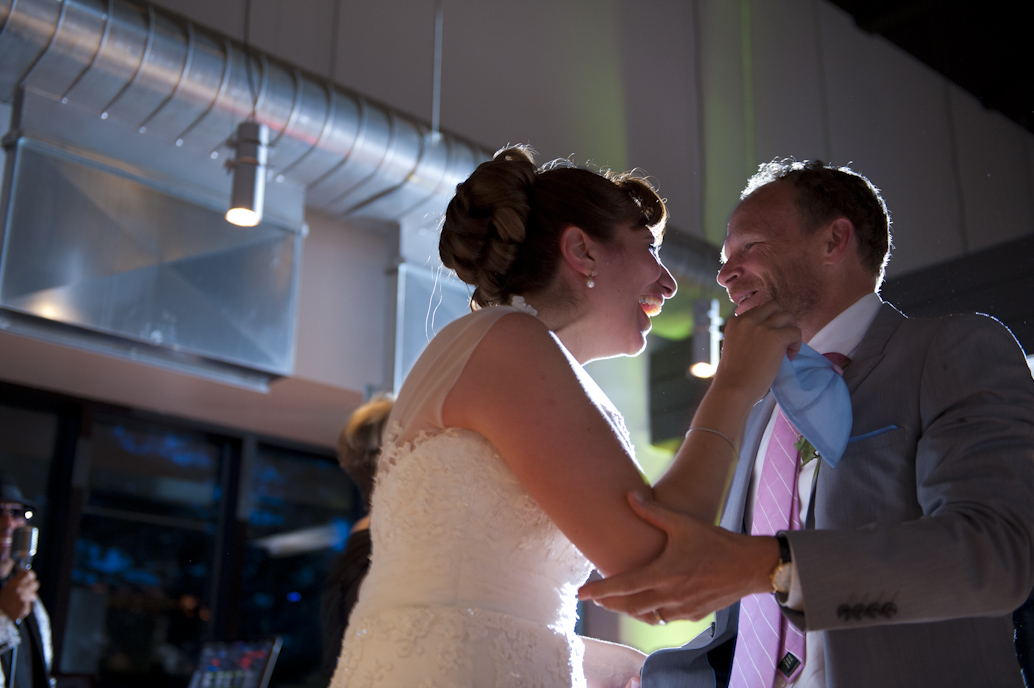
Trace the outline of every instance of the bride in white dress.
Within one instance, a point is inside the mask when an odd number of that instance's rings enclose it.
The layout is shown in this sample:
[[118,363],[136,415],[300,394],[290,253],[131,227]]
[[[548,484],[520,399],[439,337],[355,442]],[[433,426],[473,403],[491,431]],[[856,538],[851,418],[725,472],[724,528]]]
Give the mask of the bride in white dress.
[[371,509],[372,565],[350,618],[332,688],[432,687],[623,688],[637,678],[644,656],[636,650],[575,635],[576,591],[595,566],[606,576],[642,565],[661,552],[666,536],[634,515],[626,499],[633,491],[671,507],[712,522],[719,507],[748,410],[766,391],[783,356],[801,337],[786,313],[770,304],[729,322],[722,364],[693,421],[693,428],[666,474],[652,487],[643,481],[621,415],[581,367],[590,360],[642,352],[651,319],[677,288],[658,256],[666,215],[663,203],[647,182],[630,175],[605,176],[564,164],[536,169],[526,150],[511,147],[477,169],[449,205],[440,243],[441,260],[474,288],[475,311],[447,326],[430,344],[405,381],[388,422]]

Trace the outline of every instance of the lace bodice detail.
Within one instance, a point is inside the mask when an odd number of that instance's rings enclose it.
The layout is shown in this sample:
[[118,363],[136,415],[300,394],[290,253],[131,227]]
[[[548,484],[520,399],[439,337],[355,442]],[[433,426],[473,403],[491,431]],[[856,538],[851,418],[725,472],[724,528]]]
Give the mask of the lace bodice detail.
[[453,329],[440,334],[417,363],[400,393],[382,450],[371,512],[372,565],[353,610],[332,688],[360,686],[524,687],[565,688],[586,685],[581,665],[583,646],[575,634],[577,588],[587,579],[592,566],[525,490],[495,447],[482,435],[467,429],[440,427],[440,405],[473,348],[497,318],[515,308],[494,307],[461,319]]
[[394,686],[415,678],[405,673],[418,665],[422,682],[404,685],[453,686],[538,686],[556,688],[584,685],[581,673],[581,644],[574,634],[577,587],[587,579],[592,566],[529,496],[492,445],[475,432],[459,429],[450,429],[397,446],[389,437],[381,456],[388,469],[380,472],[374,492],[371,527],[374,554],[371,569],[353,611],[339,668],[343,681],[332,686]]
[[[454,606],[488,608],[572,632],[576,621],[570,600],[591,571],[591,565],[531,498],[493,446],[476,432],[449,428],[436,436],[422,436],[415,442],[397,446],[389,442],[385,447],[387,470],[381,473],[376,488],[371,532],[375,545],[377,562],[396,570],[417,559],[426,576],[418,583],[409,582],[407,596]],[[392,591],[392,600],[399,601],[399,591]]]

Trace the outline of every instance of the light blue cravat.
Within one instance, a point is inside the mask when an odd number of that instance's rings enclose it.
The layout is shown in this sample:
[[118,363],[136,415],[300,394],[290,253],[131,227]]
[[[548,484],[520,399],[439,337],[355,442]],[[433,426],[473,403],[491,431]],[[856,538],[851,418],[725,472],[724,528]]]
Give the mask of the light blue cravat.
[[852,427],[852,412],[849,392],[845,382],[824,356],[806,344],[802,344],[801,350],[793,360],[785,356],[771,388],[778,404],[795,428],[813,445],[820,456],[831,466],[835,466],[845,450]]

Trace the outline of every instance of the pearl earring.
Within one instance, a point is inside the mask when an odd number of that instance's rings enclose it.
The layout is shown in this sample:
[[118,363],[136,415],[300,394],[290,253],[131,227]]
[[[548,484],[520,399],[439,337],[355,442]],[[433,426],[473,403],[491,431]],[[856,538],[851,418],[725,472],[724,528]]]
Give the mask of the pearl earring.
[[587,277],[586,284],[587,288],[591,289],[595,287],[595,282],[594,278],[596,274],[595,267],[592,272],[588,278]]

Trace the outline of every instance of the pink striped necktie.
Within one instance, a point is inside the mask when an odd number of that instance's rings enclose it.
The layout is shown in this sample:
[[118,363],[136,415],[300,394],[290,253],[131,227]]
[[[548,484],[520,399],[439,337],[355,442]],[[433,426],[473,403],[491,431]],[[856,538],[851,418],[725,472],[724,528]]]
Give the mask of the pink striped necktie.
[[[730,688],[770,688],[774,685],[777,671],[790,683],[799,676],[805,661],[805,634],[785,619],[774,596],[770,592],[745,597],[740,601],[739,623]],[[779,531],[800,529],[800,502],[798,492],[798,479],[801,456],[795,447],[799,434],[780,409],[777,414],[757,489],[751,535],[774,535]],[[849,359],[841,354],[825,354],[839,374]]]

